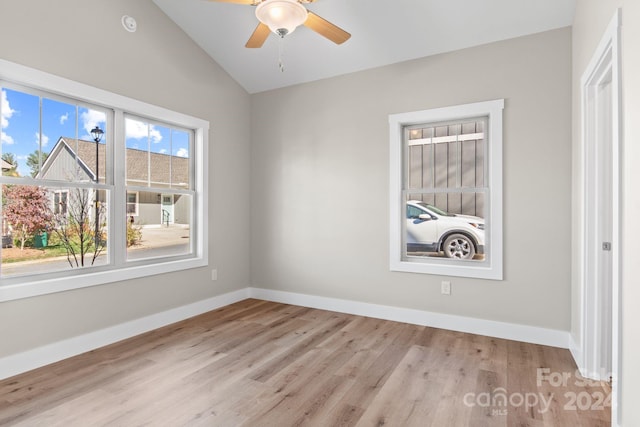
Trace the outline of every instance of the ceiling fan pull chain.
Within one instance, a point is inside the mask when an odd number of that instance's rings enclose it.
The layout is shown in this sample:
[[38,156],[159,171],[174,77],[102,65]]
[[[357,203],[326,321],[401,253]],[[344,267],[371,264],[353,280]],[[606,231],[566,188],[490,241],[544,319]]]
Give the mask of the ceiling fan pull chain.
[[279,52],[278,63],[279,68],[282,73],[285,71],[283,59],[284,43],[284,37],[280,37],[278,43],[278,48]]

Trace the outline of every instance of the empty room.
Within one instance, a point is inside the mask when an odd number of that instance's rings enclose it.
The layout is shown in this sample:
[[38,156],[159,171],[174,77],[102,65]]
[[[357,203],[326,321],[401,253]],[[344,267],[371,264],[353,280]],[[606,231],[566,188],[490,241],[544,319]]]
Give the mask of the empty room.
[[0,273],[0,426],[637,426],[640,341],[637,336],[640,266],[632,253],[640,214],[640,144],[640,4],[635,0],[197,0],[0,0],[0,43],[2,234]]

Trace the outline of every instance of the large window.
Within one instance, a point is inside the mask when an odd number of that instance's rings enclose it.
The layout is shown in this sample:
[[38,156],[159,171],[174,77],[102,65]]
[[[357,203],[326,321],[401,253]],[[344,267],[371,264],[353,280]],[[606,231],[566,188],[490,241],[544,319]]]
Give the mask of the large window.
[[390,264],[392,270],[479,278],[502,279],[502,235],[501,231],[502,181],[501,147],[502,143],[502,100],[494,101],[394,115],[390,117],[391,165],[391,195]]
[[0,301],[206,265],[206,196],[204,192],[207,122],[0,60],[1,126],[3,243],[0,252]]

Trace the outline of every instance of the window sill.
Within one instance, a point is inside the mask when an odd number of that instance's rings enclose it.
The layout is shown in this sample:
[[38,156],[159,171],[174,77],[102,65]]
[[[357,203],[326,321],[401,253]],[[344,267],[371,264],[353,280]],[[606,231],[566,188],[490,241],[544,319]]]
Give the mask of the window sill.
[[431,263],[423,263],[407,261],[391,261],[390,268],[391,271],[425,274],[440,275],[454,277],[463,277],[494,280],[502,280],[502,268],[496,268],[496,266],[472,264],[467,266],[458,264],[454,265],[447,265]]
[[0,285],[0,302],[15,300],[83,288],[155,275],[208,266],[207,260],[201,257],[168,261],[151,265],[139,265],[121,268],[117,270],[100,271],[72,276],[58,277],[50,279],[27,281],[20,283],[5,285]]

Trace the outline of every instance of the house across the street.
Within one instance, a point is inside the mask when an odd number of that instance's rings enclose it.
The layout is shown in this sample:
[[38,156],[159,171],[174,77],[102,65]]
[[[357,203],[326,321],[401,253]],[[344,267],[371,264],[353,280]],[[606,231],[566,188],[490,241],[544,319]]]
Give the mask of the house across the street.
[[[137,149],[126,148],[125,175],[126,185],[138,188],[127,192],[127,216],[138,224],[147,225],[189,224],[189,203],[185,196],[168,191],[163,193],[162,189],[187,189],[189,185],[189,158]],[[97,154],[95,142],[65,137],[60,137],[43,164],[37,177],[42,179],[83,182],[96,182],[98,174],[99,183],[104,183],[106,167],[105,161],[107,145],[97,143]],[[69,199],[68,189],[50,189],[54,213],[66,212],[66,204]],[[101,203],[106,203],[105,191],[100,189],[98,198]],[[143,191],[139,187],[149,187],[149,191]]]

